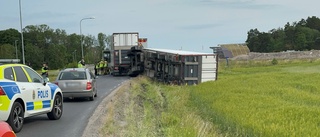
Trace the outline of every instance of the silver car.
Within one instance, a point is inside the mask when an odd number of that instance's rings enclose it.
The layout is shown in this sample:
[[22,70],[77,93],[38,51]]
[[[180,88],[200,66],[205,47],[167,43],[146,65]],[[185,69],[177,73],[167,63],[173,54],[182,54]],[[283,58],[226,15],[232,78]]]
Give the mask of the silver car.
[[97,97],[96,80],[96,78],[94,74],[87,68],[66,68],[68,69],[61,70],[58,75],[56,79],[55,84],[56,84],[61,88],[63,95],[64,98],[71,98],[84,97],[88,97],[90,101],[94,101],[94,97]]

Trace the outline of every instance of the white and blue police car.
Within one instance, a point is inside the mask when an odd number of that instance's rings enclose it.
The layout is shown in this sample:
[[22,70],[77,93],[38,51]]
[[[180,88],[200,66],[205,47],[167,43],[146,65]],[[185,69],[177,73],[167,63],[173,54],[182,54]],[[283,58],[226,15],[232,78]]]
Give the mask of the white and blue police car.
[[7,121],[12,128],[14,132],[18,133],[22,129],[25,118],[42,114],[47,114],[48,118],[52,120],[58,120],[62,116],[63,108],[63,97],[61,90],[58,86],[43,79],[36,71],[29,67],[25,65],[21,64],[0,64],[0,120]]

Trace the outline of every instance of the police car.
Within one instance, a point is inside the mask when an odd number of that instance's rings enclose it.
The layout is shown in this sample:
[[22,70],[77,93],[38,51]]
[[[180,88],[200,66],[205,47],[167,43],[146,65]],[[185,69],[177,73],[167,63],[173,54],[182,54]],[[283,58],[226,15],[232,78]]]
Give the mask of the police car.
[[48,118],[52,120],[58,120],[62,116],[63,108],[63,99],[61,89],[56,85],[45,80],[35,71],[31,68],[25,65],[21,64],[0,64],[0,120],[6,121],[12,127],[13,131],[17,133],[23,128],[24,118],[42,114],[47,114]]

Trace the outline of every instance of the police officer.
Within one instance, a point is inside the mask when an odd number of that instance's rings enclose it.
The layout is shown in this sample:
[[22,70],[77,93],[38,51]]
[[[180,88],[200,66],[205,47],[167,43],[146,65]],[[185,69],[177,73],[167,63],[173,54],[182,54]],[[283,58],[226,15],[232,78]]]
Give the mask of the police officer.
[[104,61],[104,67],[103,65],[104,69],[104,74],[107,75],[108,73],[108,62],[106,61]]
[[102,59],[99,64],[100,71],[100,75],[103,75],[104,73],[104,63],[103,59]]
[[48,81],[49,81],[48,74],[48,67],[47,63],[43,63],[43,66],[41,70],[42,74],[41,74],[44,79]]
[[94,71],[95,75],[98,75],[99,66],[99,62],[97,62],[94,67]]
[[83,57],[78,63],[78,68],[81,68],[85,66],[85,62]]

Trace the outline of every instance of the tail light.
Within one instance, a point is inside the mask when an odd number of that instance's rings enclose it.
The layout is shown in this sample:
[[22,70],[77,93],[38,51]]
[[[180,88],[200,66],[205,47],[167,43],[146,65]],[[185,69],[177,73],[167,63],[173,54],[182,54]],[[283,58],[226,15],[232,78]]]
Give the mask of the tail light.
[[92,88],[92,83],[91,82],[87,82],[86,89],[87,90],[93,89]]
[[118,70],[118,67],[114,67],[115,70]]
[[6,94],[3,89],[4,88],[0,87],[0,95],[6,95]]

